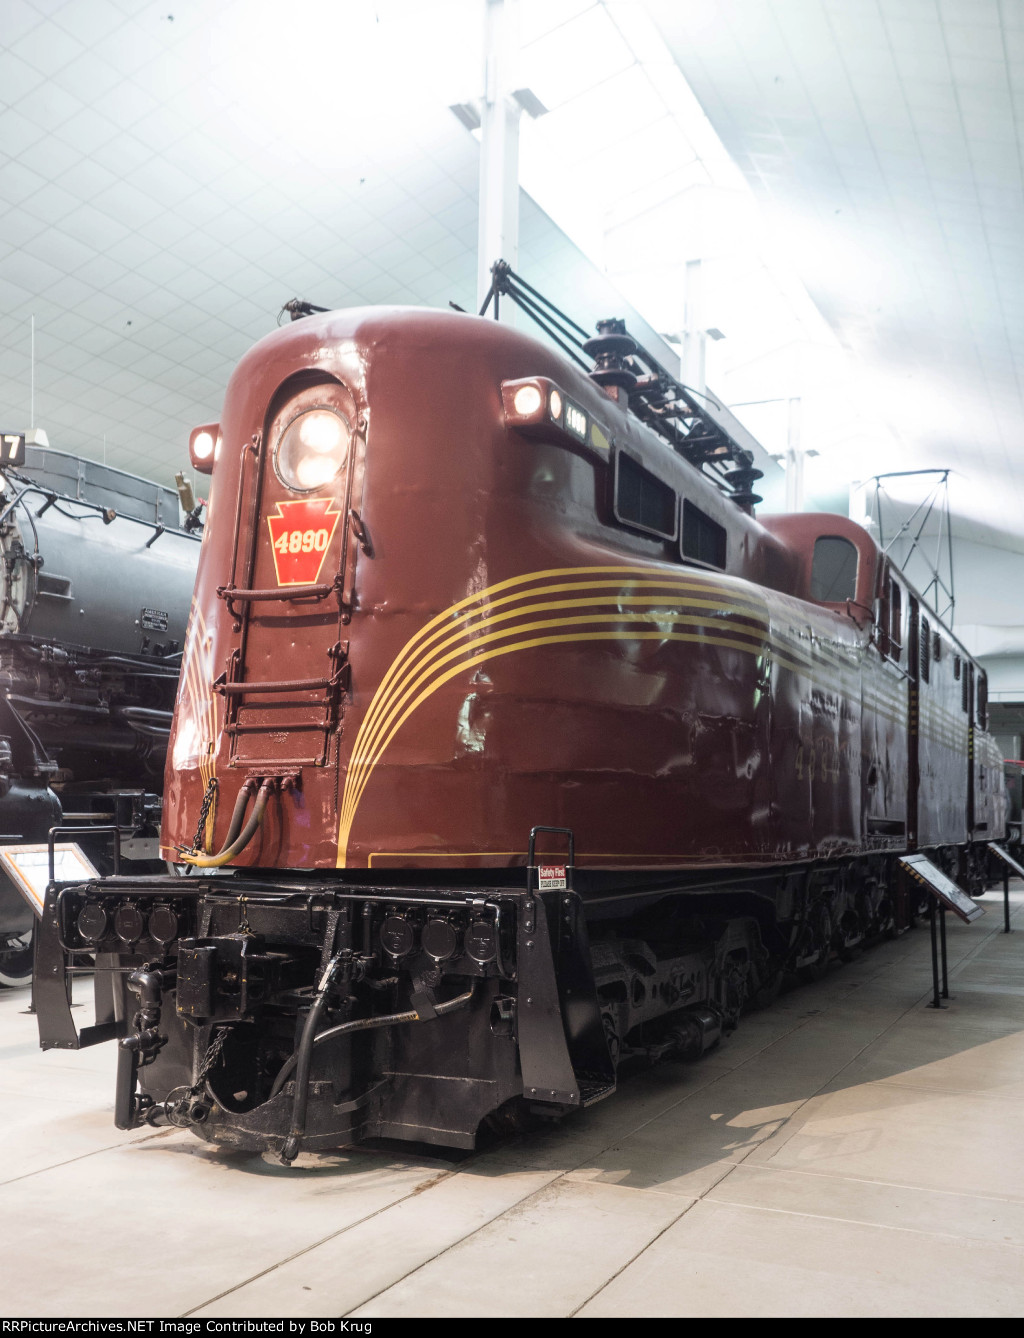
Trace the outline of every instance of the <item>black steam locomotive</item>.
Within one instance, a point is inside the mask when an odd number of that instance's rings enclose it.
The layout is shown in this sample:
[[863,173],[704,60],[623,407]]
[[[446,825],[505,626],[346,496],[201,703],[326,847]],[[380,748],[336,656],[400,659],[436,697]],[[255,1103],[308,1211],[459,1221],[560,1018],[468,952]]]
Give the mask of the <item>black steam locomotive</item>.
[[[98,869],[109,869],[111,828],[119,828],[120,854],[141,871],[160,868],[158,842],[162,771],[199,548],[198,535],[181,526],[176,492],[112,468],[49,449],[28,447],[24,466],[0,473],[0,846],[43,844],[54,825],[75,829],[61,839],[75,841]],[[21,986],[31,981],[33,910],[6,872],[0,874],[0,985]]]

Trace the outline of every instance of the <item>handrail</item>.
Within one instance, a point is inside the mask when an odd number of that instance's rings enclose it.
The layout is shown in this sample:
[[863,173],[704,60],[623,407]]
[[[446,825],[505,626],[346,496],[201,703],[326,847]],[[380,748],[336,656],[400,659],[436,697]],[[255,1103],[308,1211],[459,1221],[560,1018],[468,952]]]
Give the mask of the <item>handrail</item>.
[[218,682],[214,684],[214,691],[226,695],[240,695],[252,692],[271,693],[293,691],[313,691],[334,686],[340,681],[339,675],[328,678],[258,682]]
[[337,587],[335,583],[325,584],[283,586],[269,589],[240,589],[229,585],[217,587],[217,595],[229,603],[234,600],[242,602],[275,601],[308,598],[321,600],[329,596]]
[[287,585],[264,589],[250,588],[237,588],[230,584],[216,587],[216,595],[225,601],[228,612],[237,622],[240,618],[240,612],[235,607],[235,603],[250,604],[257,602],[311,600],[319,603],[335,592],[340,592],[340,572],[333,582],[326,584]]

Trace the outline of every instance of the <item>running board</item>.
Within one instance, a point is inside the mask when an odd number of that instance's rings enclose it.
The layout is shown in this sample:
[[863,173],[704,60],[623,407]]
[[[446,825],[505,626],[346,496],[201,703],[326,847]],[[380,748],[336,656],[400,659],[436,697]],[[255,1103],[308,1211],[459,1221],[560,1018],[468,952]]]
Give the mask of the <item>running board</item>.
[[950,878],[922,854],[910,854],[899,858],[898,863],[921,885],[934,895],[940,906],[951,910],[963,921],[969,923],[985,914],[984,908],[980,906]]

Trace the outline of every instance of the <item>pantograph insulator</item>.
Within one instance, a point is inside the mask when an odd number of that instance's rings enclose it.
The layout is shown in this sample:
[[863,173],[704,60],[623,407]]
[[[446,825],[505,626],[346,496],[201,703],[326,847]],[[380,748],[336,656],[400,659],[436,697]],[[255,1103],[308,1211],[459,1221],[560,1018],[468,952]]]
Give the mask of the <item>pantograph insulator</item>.
[[615,386],[630,390],[636,388],[638,377],[625,364],[624,359],[637,352],[637,344],[625,331],[624,323],[620,320],[606,320],[597,322],[598,334],[583,342],[583,350],[595,359],[595,367],[588,373],[594,381],[603,387]]
[[762,501],[762,497],[752,491],[751,486],[755,481],[763,476],[763,471],[751,466],[733,469],[725,473],[724,480],[733,490],[732,500],[742,509],[747,510]]

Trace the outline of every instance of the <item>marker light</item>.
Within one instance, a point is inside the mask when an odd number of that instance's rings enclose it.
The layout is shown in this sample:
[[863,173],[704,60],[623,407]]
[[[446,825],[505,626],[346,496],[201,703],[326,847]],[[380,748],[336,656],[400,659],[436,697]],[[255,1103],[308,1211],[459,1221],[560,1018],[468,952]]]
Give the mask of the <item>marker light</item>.
[[285,485],[294,491],[307,492],[312,491],[331,481],[346,464],[352,432],[349,423],[338,410],[317,406],[299,413],[285,427],[275,449],[274,462],[277,475]]
[[215,460],[219,454],[220,424],[198,426],[191,432],[189,442],[189,452],[192,466],[198,473],[212,474]]
[[610,457],[611,437],[581,404],[570,399],[561,388],[544,376],[503,381],[501,385],[502,403],[506,426],[524,435],[574,447],[582,447],[605,459]]
[[540,409],[542,402],[542,396],[538,385],[528,384],[517,389],[513,398],[513,406],[516,413],[525,417],[534,415]]

